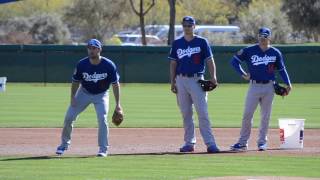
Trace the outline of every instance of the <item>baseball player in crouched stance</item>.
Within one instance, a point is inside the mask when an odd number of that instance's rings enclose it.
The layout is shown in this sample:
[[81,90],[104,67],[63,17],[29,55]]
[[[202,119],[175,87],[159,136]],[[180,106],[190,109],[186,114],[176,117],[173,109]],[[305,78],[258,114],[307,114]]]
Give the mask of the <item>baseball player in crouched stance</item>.
[[56,154],[61,155],[67,150],[71,142],[71,135],[73,127],[73,124],[79,114],[91,103],[94,105],[96,111],[98,123],[98,139],[99,151],[97,156],[104,157],[108,155],[108,136],[109,132],[107,118],[109,106],[109,95],[108,90],[111,83],[116,104],[115,111],[122,112],[122,108],[120,104],[120,91],[119,76],[115,64],[110,60],[100,55],[102,48],[101,43],[96,39],[90,39],[87,45],[88,56],[79,61],[72,76],[71,95],[71,100],[70,105],[66,113],[61,138],[61,143],[56,150]]
[[[274,94],[274,90],[273,86],[275,79],[275,71],[277,70],[283,80],[287,86],[286,88],[288,93],[289,93],[292,87],[288,74],[286,70],[281,52],[277,48],[270,46],[271,32],[269,28],[264,27],[259,29],[258,38],[258,44],[244,48],[237,52],[237,54],[232,58],[231,63],[235,70],[246,80],[250,81],[249,87],[246,98],[244,111],[242,119],[242,126],[239,139],[237,143],[231,146],[231,150],[236,151],[245,151],[248,147],[248,140],[250,136],[253,120],[253,115],[259,103],[261,110],[261,118],[259,130],[259,136],[257,140],[258,151],[265,151],[267,148],[267,132],[268,130]],[[246,63],[249,72],[248,73],[243,70],[241,66],[242,61]]]
[[171,48],[169,56],[170,62],[171,91],[177,94],[178,105],[179,105],[183,118],[184,131],[184,145],[180,148],[180,152],[193,152],[196,143],[194,119],[193,118],[193,109],[193,104],[198,114],[200,132],[207,147],[207,153],[217,153],[219,151],[212,133],[210,121],[208,116],[207,93],[201,89],[198,79],[204,79],[205,67],[206,63],[211,76],[211,81],[215,84],[217,84],[215,63],[213,57],[210,46],[208,44],[207,40],[199,36],[194,35],[195,22],[194,18],[190,16],[185,16],[182,21],[184,36],[174,41]]

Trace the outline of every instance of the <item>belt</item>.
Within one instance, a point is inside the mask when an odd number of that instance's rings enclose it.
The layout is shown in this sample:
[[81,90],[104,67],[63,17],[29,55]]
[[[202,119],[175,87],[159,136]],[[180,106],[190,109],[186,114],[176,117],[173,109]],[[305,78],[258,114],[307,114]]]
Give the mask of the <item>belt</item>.
[[256,84],[267,84],[273,81],[271,80],[250,80],[251,83]]
[[180,73],[181,74],[177,74],[177,76],[190,77],[200,77],[204,75],[202,74],[194,73],[194,74]]

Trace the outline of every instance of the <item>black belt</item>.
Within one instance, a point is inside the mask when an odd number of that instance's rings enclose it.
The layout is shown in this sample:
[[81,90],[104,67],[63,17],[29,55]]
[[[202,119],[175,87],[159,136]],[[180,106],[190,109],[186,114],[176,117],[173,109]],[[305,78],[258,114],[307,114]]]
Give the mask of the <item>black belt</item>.
[[200,77],[204,75],[202,74],[195,73],[193,74],[181,73],[176,75],[179,75],[177,76],[190,77]]
[[258,84],[267,84],[271,82],[271,80],[250,80],[251,83]]

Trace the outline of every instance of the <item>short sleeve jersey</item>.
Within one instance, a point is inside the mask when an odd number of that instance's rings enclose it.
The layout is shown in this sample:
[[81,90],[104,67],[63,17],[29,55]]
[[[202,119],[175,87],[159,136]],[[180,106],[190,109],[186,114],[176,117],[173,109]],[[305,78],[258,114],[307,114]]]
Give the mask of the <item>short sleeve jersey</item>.
[[275,80],[275,70],[281,70],[285,68],[283,60],[283,57],[280,51],[276,48],[271,46],[270,48],[263,52],[257,43],[256,45],[250,46],[243,49],[239,51],[238,52],[234,57],[234,58],[240,62],[246,62],[251,79],[256,80]]
[[206,39],[203,38],[199,36],[195,36],[191,41],[186,41],[184,37],[182,37],[174,41],[171,48],[170,53],[168,58],[177,62],[177,65],[176,74],[196,74],[194,73],[200,74],[204,74],[205,72],[205,61],[209,59],[214,56],[213,55],[211,49]]
[[91,64],[89,58],[87,57],[80,60],[77,65],[73,75],[71,79],[75,82],[80,82],[83,88],[85,88],[89,93],[94,94],[98,94],[104,92],[108,90],[111,83],[116,83],[120,80],[118,79],[120,78],[115,65],[112,61],[106,58],[101,56],[101,61],[99,64],[95,65]]

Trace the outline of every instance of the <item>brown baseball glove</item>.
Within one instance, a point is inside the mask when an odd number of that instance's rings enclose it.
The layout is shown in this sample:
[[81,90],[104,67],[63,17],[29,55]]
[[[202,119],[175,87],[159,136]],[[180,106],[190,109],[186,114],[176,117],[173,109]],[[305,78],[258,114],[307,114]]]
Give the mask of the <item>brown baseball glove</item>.
[[202,79],[198,80],[198,82],[203,90],[204,91],[211,91],[217,87],[217,85],[208,80],[200,80]]
[[118,112],[119,111],[114,111],[113,115],[112,116],[112,123],[117,126],[119,126],[122,122],[124,118],[123,112],[122,111]]

